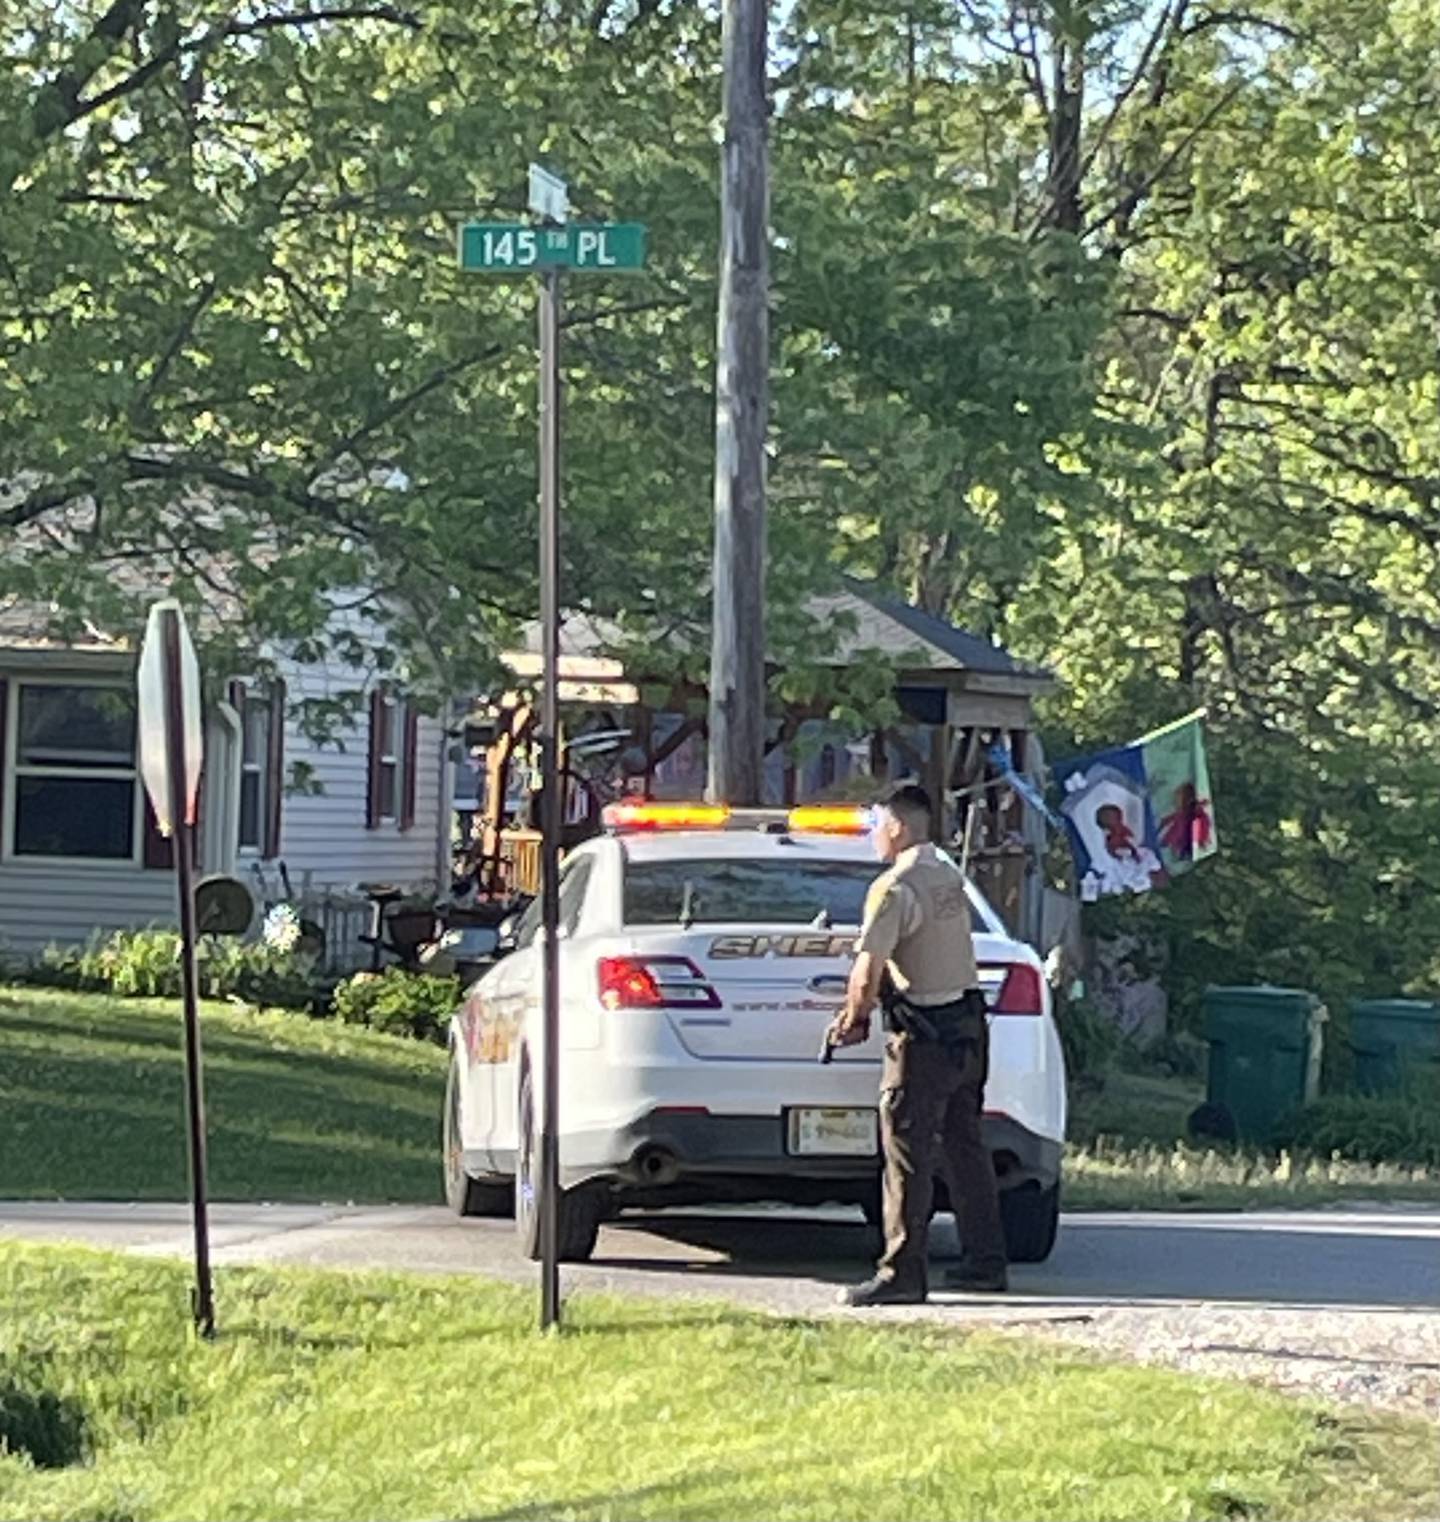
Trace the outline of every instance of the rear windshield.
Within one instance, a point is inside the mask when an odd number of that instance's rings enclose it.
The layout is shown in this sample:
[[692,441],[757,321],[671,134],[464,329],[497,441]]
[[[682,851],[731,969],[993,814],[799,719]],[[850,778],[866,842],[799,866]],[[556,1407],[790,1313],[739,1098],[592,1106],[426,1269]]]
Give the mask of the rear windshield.
[[[702,860],[628,863],[625,880],[625,924],[632,926],[661,925],[683,922],[796,924],[828,923],[835,926],[858,926],[862,920],[866,892],[882,868],[877,864],[853,861],[814,861],[706,859]],[[972,906],[972,919],[977,930],[986,929]]]

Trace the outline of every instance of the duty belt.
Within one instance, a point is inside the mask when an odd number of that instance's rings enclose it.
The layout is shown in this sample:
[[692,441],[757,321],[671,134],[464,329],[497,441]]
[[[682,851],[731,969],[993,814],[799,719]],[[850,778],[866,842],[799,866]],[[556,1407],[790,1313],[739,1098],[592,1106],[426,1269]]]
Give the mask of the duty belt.
[[913,1040],[941,1045],[950,1056],[963,1056],[966,1048],[978,1044],[985,1034],[985,1000],[980,990],[969,990],[960,999],[938,1006],[920,1006],[913,1003],[891,985],[882,987],[881,994],[884,1027],[887,1031],[909,1035]]

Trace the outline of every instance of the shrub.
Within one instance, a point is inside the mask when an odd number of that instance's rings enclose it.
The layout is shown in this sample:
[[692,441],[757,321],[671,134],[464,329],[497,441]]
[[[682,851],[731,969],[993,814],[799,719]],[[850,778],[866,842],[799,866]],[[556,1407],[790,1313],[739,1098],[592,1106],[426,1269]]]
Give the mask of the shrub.
[[1180,1078],[1197,1078],[1205,1073],[1208,1059],[1208,1045],[1203,1039],[1184,1031],[1171,1031],[1149,1046],[1141,1047],[1129,1041],[1122,1042],[1118,1055],[1120,1064],[1126,1071]]
[[1440,1168],[1440,1111],[1432,1100],[1415,1093],[1392,1096],[1341,1095],[1323,1098],[1288,1117],[1275,1140],[1287,1148],[1359,1162],[1404,1162]]
[[317,961],[311,956],[267,945],[215,938],[202,943],[198,959],[202,995],[213,998],[240,998],[250,1003],[317,1011],[326,993],[317,977]]
[[361,972],[335,987],[332,1012],[343,1022],[368,1026],[388,1033],[426,1039],[445,1045],[449,1021],[461,999],[459,978],[412,972],[394,965],[379,973]]
[[[181,939],[177,931],[162,929],[117,932],[106,938],[95,937],[83,947],[49,948],[29,974],[33,982],[85,991],[106,991],[121,997],[178,997],[181,991]],[[197,971],[201,996],[302,1009],[314,1006],[317,995],[314,959],[259,943],[248,943],[208,936],[197,945]]]
[[1056,1023],[1065,1059],[1067,1073],[1072,1079],[1092,1077],[1101,1073],[1111,1065],[1124,1040],[1118,1026],[1085,1000],[1064,1000],[1057,998],[1055,1002]]

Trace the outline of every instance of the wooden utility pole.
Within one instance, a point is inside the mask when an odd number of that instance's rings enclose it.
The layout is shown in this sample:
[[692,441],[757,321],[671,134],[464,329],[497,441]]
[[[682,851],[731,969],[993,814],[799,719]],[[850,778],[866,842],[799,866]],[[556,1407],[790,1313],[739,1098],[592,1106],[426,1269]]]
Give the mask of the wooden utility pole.
[[722,153],[722,216],[716,389],[715,526],[713,576],[713,626],[709,716],[708,789],[711,799],[746,806],[760,803],[765,737],[765,638],[766,440],[769,408],[767,0],[724,0],[722,29],[724,64],[724,137]]

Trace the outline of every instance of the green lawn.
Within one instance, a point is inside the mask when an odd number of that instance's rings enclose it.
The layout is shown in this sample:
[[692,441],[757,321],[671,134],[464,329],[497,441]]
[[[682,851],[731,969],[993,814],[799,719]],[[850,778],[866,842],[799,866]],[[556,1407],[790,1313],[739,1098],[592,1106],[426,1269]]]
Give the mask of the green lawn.
[[[221,1200],[439,1201],[438,1135],[445,1057],[437,1047],[299,1016],[208,1005],[203,1016],[212,1196]],[[173,1001],[137,1001],[0,986],[0,1198],[180,1199],[186,1191],[180,1018]],[[1068,1208],[1228,1208],[1394,1199],[1440,1200],[1440,1173],[1417,1168],[1278,1158],[1253,1150],[1208,1151],[1183,1144],[1184,1121],[1199,1095],[1196,1083],[1116,1073],[1074,1105],[1065,1197]]]
[[1100,1082],[1091,1081],[1078,1088],[1072,1099],[1069,1131],[1073,1140],[1087,1145],[1100,1136],[1133,1142],[1170,1143],[1186,1141],[1188,1116],[1205,1098],[1204,1079],[1138,1074],[1115,1068],[1106,1072]]
[[1099,1362],[1031,1340],[939,1328],[783,1322],[715,1308],[579,1297],[562,1337],[535,1333],[533,1293],[478,1280],[229,1269],[218,1276],[220,1339],[205,1346],[187,1332],[185,1268],[77,1250],[0,1245],[0,1448],[0,1517],[33,1519],[548,1518],[960,1519],[1417,1518],[1428,1513],[1436,1479],[1433,1428],[1334,1412],[1243,1385]]
[[[439,1201],[439,1126],[446,1054],[436,1047],[285,1013],[261,1013],[207,1004],[203,1024],[211,1194],[221,1200]],[[0,1198],[179,1199],[186,1195],[183,1065],[180,1015],[174,1001],[126,1001],[21,988],[0,988]]]

